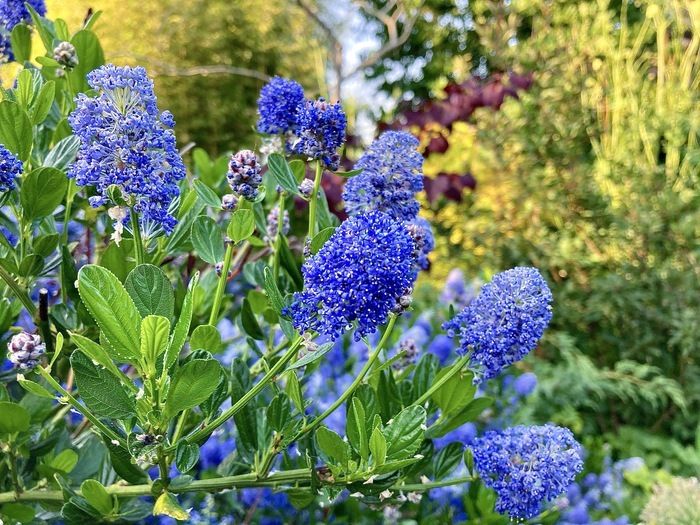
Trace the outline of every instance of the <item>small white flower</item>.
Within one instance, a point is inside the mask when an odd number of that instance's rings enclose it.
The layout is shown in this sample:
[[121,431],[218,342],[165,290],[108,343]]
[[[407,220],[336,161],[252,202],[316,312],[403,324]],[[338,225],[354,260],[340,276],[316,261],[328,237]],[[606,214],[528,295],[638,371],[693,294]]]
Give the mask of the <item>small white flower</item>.
[[420,502],[422,498],[422,494],[415,492],[408,492],[407,497],[408,501],[412,503],[418,503]]
[[424,455],[420,454],[415,454],[414,457],[415,459],[419,459],[419,460],[424,458]]
[[367,485],[368,484],[373,484],[375,479],[376,479],[377,475],[371,475],[363,484]]
[[430,483],[431,481],[427,476],[423,475],[420,477],[421,483],[426,484],[426,483]]
[[424,424],[421,424],[420,428],[424,431],[427,431],[428,427]]
[[381,502],[392,497],[393,493],[388,489],[387,489],[379,494]]
[[350,494],[350,497],[356,498],[360,498],[363,497],[363,494],[359,492],[355,492]]
[[114,226],[114,231],[111,236],[111,240],[112,240],[119,246],[122,239],[122,236],[124,229],[123,221],[125,220],[127,215],[125,207],[115,206],[108,209],[108,213],[109,217],[115,221]]
[[111,440],[111,442],[113,445],[119,446],[120,444],[120,442],[118,440],[115,439]]

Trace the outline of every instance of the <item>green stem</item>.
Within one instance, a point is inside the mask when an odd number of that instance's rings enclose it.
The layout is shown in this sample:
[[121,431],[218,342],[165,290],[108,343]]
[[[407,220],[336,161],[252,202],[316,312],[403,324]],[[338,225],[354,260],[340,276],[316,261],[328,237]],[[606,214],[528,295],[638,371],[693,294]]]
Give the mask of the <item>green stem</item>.
[[126,445],[123,439],[105,425],[83,405],[82,405],[67,391],[55,380],[47,370],[40,366],[35,369],[58,393],[60,393],[71,406],[85,416],[89,421],[112,441],[116,441],[126,449]]
[[416,484],[410,484],[394,485],[389,489],[394,491],[415,492],[454,485],[468,483],[476,480],[476,478],[468,476],[461,477],[432,482]]
[[32,317],[36,316],[37,306],[33,303],[26,290],[0,265],[0,278],[2,278],[15,295],[22,303]]
[[130,210],[132,228],[132,232],[134,244],[136,263],[137,266],[145,263],[145,252],[143,243],[141,235],[137,212],[136,212],[133,207]]
[[388,340],[393,330],[397,317],[392,314],[380,341],[375,349],[371,354],[366,363],[355,379],[351,384],[330,407],[317,417],[310,423],[304,426],[297,434],[292,441],[296,441],[308,433],[312,431],[324,420],[346,401],[359,386],[363,382],[364,378],[371,369],[378,358],[381,351]]
[[280,264],[280,254],[282,242],[282,229],[284,217],[285,205],[285,192],[280,192],[279,205],[278,225],[275,238],[272,270],[273,268],[273,275],[276,283],[279,276]]
[[[288,484],[311,484],[313,472],[310,468],[303,468],[277,472],[261,479],[254,473],[192,481],[189,485],[171,487],[167,490],[173,493],[208,492],[215,492],[237,488],[260,487],[272,487]],[[0,504],[18,501],[33,502],[64,502],[64,493],[60,490],[29,490],[18,494],[11,492],[0,493]],[[392,491],[416,492],[474,481],[475,478],[465,476],[446,480],[416,484],[397,484],[390,487]],[[110,494],[122,498],[130,498],[151,495],[151,484],[131,485],[114,484],[106,487],[106,491]],[[347,481],[340,480],[335,484],[342,485]],[[80,490],[76,488],[75,492],[81,496]]]
[[227,244],[221,274],[218,283],[213,304],[208,324],[216,327],[216,323],[223,298],[227,282],[228,282],[228,274],[230,269],[234,246],[234,242],[230,241]]
[[319,192],[323,171],[323,167],[321,161],[317,161],[313,190],[309,202],[309,220],[307,240],[311,240],[316,232],[316,223],[318,192]]
[[[204,440],[215,430],[236,414],[243,408],[264,389],[267,385],[286,365],[297,353],[299,347],[303,341],[303,337],[298,337],[288,350],[262,378],[233,405],[208,425],[195,431],[186,438],[189,443],[198,443]],[[172,444],[166,451],[170,452],[175,448]]]
[[70,219],[72,206],[74,195],[75,187],[75,183],[73,178],[68,178],[68,187],[66,197],[66,201],[64,213],[63,226],[63,230],[61,236],[61,245],[66,245],[68,240],[68,226]]
[[421,405],[428,401],[434,392],[441,388],[449,379],[462,370],[464,366],[469,360],[469,355],[465,355],[456,362],[451,369],[429,388],[421,397],[414,401],[413,405]]

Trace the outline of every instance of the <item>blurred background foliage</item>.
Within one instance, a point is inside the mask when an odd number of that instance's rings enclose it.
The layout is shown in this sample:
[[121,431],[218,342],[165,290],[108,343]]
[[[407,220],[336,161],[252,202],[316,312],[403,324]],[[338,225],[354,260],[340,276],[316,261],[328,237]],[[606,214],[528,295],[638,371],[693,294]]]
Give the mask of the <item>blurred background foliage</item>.
[[[450,269],[458,266],[475,279],[488,279],[493,273],[517,265],[535,265],[547,275],[556,298],[553,326],[539,352],[525,364],[537,372],[540,384],[527,409],[539,419],[553,420],[610,443],[619,456],[644,455],[652,467],[663,466],[683,475],[700,471],[697,442],[700,407],[700,371],[697,360],[700,335],[700,208],[698,182],[700,108],[698,90],[700,79],[700,3],[689,0],[510,0],[295,0],[208,0],[140,2],[133,0],[48,0],[50,14],[78,24],[89,8],[106,12],[97,28],[109,61],[144,64],[155,77],[161,105],[175,113],[181,145],[193,142],[215,155],[254,143],[255,95],[268,75],[278,74],[298,79],[310,94],[342,95],[345,104],[382,121],[379,127],[405,127],[420,136],[426,153],[426,215],[433,220],[439,238],[429,279],[440,284]],[[357,30],[342,31],[348,24],[374,39],[369,49],[357,49]],[[351,137],[351,145],[369,137]]]

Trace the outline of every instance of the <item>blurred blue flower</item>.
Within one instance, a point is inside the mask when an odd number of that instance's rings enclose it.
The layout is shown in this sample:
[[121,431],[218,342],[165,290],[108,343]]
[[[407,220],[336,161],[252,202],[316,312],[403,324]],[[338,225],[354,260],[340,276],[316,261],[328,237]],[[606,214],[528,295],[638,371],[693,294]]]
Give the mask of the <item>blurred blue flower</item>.
[[23,166],[21,161],[2,144],[0,144],[0,193],[8,192],[15,188],[15,179],[23,172]]

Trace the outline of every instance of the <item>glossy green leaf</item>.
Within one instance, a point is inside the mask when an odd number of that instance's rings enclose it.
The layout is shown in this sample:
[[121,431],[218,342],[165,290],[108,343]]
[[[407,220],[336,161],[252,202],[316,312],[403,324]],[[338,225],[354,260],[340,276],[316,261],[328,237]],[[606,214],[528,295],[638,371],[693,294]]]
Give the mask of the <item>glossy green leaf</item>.
[[10,36],[11,40],[11,48],[17,62],[21,64],[31,59],[31,31],[27,24],[23,23],[19,23],[13,28]]
[[26,409],[18,404],[6,401],[2,401],[0,404],[0,435],[7,434],[11,434],[19,432],[23,432],[29,429],[30,419],[30,414]]
[[351,445],[360,455],[365,460],[369,459],[369,438],[366,424],[365,411],[361,401],[354,396],[349,403],[347,415],[346,430],[347,438]]
[[16,103],[8,100],[0,102],[0,141],[6,148],[17,156],[23,162],[28,160],[33,146],[33,128],[27,112]]
[[114,510],[115,503],[113,497],[108,493],[103,485],[98,481],[94,479],[86,479],[81,485],[81,494],[87,501],[92,506],[104,516],[111,514]]
[[210,264],[214,265],[223,261],[225,252],[223,233],[221,229],[212,218],[205,216],[201,216],[196,218],[192,226],[191,235],[192,244],[200,258]]
[[338,434],[324,426],[318,428],[315,434],[317,443],[320,451],[324,453],[332,461],[341,466],[346,464],[350,456],[349,446]]
[[179,316],[174,328],[168,348],[165,355],[164,361],[167,369],[175,363],[186,340],[189,332],[193,312],[194,298],[194,290],[196,289],[199,279],[199,273],[195,273],[190,281]]
[[385,438],[382,433],[381,429],[379,427],[375,427],[370,435],[369,446],[370,452],[375,466],[380,466],[385,463],[387,455],[387,443]]
[[200,325],[194,329],[190,339],[190,347],[192,350],[196,350],[200,349],[205,350],[213,354],[219,352],[221,349],[222,343],[221,336],[217,328],[211,325]]
[[[476,392],[476,387],[473,383],[473,374],[468,371],[462,371],[455,374],[436,391],[432,394],[431,398],[440,409],[446,415],[460,410],[470,403]],[[441,370],[435,377],[435,382],[439,381],[444,375],[452,372],[454,368],[448,367]]]
[[422,406],[410,406],[404,409],[387,424],[384,430],[384,435],[387,441],[387,461],[393,461],[405,459],[414,455],[420,446],[424,438],[426,419],[426,413]]
[[151,366],[154,373],[157,360],[160,355],[166,351],[169,342],[170,330],[170,320],[164,317],[155,315],[149,315],[142,319],[140,337],[140,353],[145,362]]
[[289,165],[283,156],[278,153],[271,153],[268,158],[268,165],[270,173],[274,178],[278,185],[282,187],[286,192],[292,195],[298,195],[299,193],[297,180]]
[[176,449],[175,458],[176,466],[181,473],[186,473],[193,469],[196,465],[200,456],[200,450],[198,446],[187,442],[183,440],[178,443]]
[[255,220],[253,211],[248,209],[238,209],[233,214],[227,229],[227,235],[234,243],[238,243],[250,237],[255,232]]
[[86,265],[80,269],[78,276],[78,291],[83,302],[90,313],[97,323],[116,355],[114,357],[119,360],[134,362],[140,357],[140,331],[141,317],[137,308],[127,291],[113,273],[106,269],[95,265]]
[[125,282],[125,287],[142,317],[149,315],[156,315],[171,319],[174,312],[174,292],[171,284],[164,272],[156,266],[148,264],[142,264],[133,269],[128,275]]
[[186,363],[176,371],[169,390],[164,409],[166,417],[172,417],[182,411],[196,406],[203,402],[212,394],[219,384],[222,372],[221,365],[214,359],[194,359]]

